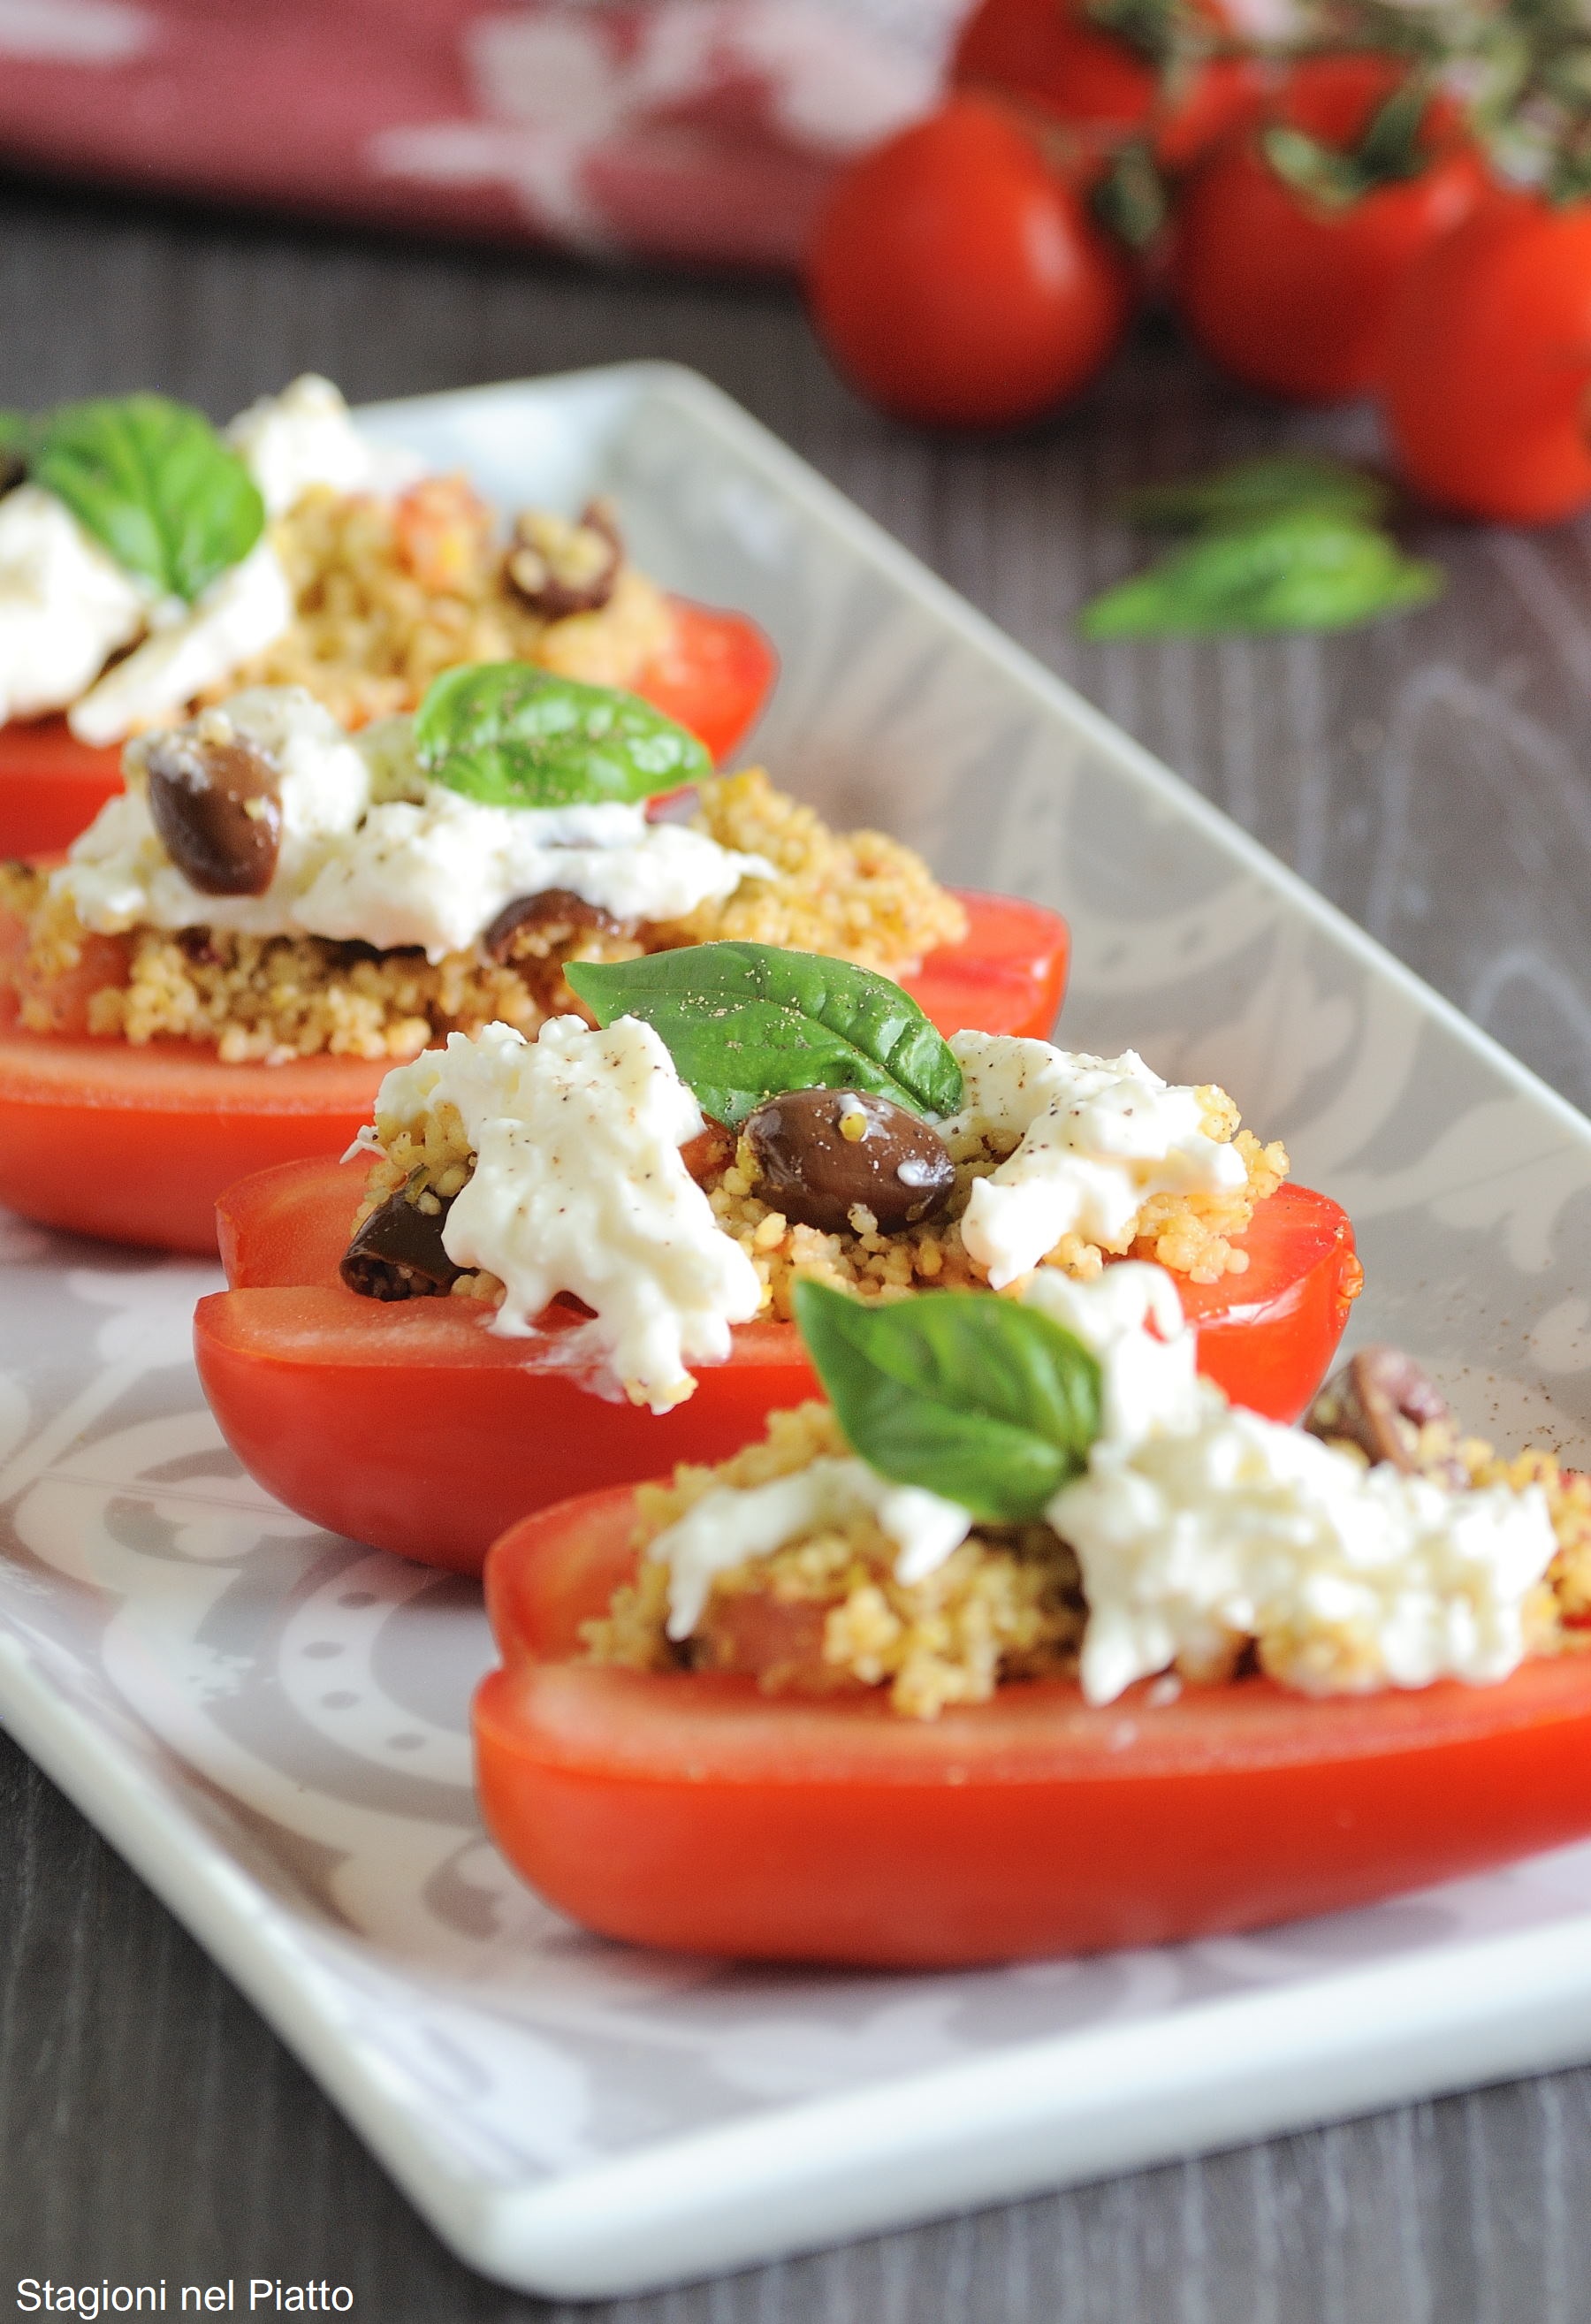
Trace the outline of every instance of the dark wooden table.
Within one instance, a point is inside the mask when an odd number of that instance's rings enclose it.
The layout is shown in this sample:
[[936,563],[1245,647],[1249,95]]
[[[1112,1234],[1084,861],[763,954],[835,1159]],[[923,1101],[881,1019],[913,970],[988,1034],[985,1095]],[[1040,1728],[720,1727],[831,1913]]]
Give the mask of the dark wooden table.
[[[602,275],[497,254],[424,249],[0,188],[0,405],[156,385],[224,416],[306,367],[327,372],[355,401],[648,355],[694,364],[749,406],[967,595],[1219,803],[1571,1098],[1591,1106],[1591,527],[1530,536],[1427,528],[1453,579],[1446,601],[1414,618],[1342,640],[1088,649],[1071,627],[1079,598],[1127,567],[1134,549],[1109,511],[1120,486],[1289,439],[1370,449],[1364,415],[1301,420],[1233,394],[1151,330],[1077,412],[1022,439],[979,445],[910,437],[862,410],[830,377],[782,288]],[[80,2282],[239,2279],[344,2283],[375,2324],[554,2314],[463,2270],[436,2242],[271,2033],[96,1834],[12,1746],[0,1748],[0,2310],[23,2275]],[[1591,2070],[1420,2107],[887,2238],[658,2298],[578,2312],[639,2324],[1565,2324],[1591,2317]]]

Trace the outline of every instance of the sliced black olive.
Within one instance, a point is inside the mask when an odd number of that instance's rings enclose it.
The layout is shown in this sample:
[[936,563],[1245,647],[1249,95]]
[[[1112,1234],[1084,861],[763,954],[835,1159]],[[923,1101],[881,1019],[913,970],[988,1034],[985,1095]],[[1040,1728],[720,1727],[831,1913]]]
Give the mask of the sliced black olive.
[[340,1262],[341,1279],[354,1293],[386,1302],[444,1294],[464,1270],[449,1259],[442,1240],[447,1204],[434,1213],[418,1209],[400,1188],[372,1213],[354,1235]]
[[1405,1474],[1425,1474],[1440,1482],[1461,1488],[1468,1474],[1448,1444],[1439,1444],[1433,1458],[1421,1458],[1421,1432],[1438,1424],[1452,1428],[1452,1410],[1428,1374],[1407,1354],[1389,1345],[1375,1345],[1360,1351],[1320,1388],[1305,1416],[1302,1427],[1321,1439],[1350,1443],[1365,1452],[1372,1464],[1388,1463]]
[[501,964],[511,961],[524,947],[516,941],[529,932],[538,932],[556,942],[584,928],[615,934],[625,933],[626,924],[569,890],[551,889],[512,899],[503,907],[486,929],[482,941],[488,956]]
[[806,1090],[768,1099],[743,1124],[757,1169],[757,1191],[763,1200],[790,1219],[832,1233],[845,1231],[858,1204],[870,1213],[883,1233],[893,1232],[934,1215],[943,1209],[955,1185],[954,1167],[943,1139],[932,1126],[889,1099],[854,1091]]
[[612,598],[623,557],[622,542],[609,503],[593,500],[573,526],[555,516],[527,511],[519,520],[505,566],[507,580],[532,611],[549,622],[602,608]]
[[276,869],[282,831],[278,771],[264,755],[242,740],[216,740],[189,727],[156,737],[144,752],[149,806],[157,834],[174,864],[200,893],[220,896],[259,896],[269,888]]

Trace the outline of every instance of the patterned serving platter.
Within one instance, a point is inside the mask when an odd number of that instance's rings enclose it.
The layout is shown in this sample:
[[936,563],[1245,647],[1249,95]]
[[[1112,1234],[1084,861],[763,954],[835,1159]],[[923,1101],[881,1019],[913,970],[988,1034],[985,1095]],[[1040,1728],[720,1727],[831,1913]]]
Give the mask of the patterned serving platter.
[[[455,2250],[505,2282],[555,2295],[610,2295],[1405,2098],[1591,2055],[1591,1846],[1353,1914],[1233,1941],[954,1976],[800,1975],[642,1954],[582,1935],[516,1881],[480,1831],[471,1795],[466,1702],[491,1655],[476,1589],[313,1531],[242,1478],[204,1408],[189,1359],[189,1314],[213,1274],[0,1221],[0,1717],[253,1998]],[[748,417],[691,374],[643,364],[377,408],[360,415],[370,434],[469,472],[502,503],[614,495],[639,558],[673,587],[754,613],[779,645],[785,677],[756,742],[781,780],[841,820],[877,822],[922,845],[944,874],[1058,906],[1075,929],[1069,1041],[1108,1054],[1130,1043],[1178,1079],[1216,1079],[1355,1215],[1369,1280],[1354,1330],[1409,1345],[1485,1428],[1591,1454],[1591,1126],[953,595]]]

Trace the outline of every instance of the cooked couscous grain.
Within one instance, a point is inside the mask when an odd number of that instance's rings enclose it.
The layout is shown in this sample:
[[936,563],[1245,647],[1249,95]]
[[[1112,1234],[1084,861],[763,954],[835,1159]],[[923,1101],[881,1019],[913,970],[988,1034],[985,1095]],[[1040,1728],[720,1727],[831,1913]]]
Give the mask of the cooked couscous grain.
[[505,551],[491,512],[461,477],[434,477],[394,501],[313,486],[271,533],[293,589],[296,619],[285,635],[205,697],[216,702],[251,685],[303,685],[350,728],[390,713],[413,710],[436,676],[460,664],[523,659],[597,685],[628,685],[669,641],[672,623],[666,599],[654,585],[625,563],[605,607],[550,622],[533,612],[505,579]]

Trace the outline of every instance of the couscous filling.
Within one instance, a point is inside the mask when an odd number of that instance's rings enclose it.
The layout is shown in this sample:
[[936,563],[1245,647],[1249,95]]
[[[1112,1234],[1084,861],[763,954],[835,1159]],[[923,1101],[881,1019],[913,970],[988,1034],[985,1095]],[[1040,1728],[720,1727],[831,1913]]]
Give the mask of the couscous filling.
[[[932,1718],[953,1705],[988,1702],[1000,1686],[1038,1677],[1076,1678],[1081,1667],[1091,1609],[1076,1549],[1047,1521],[1004,1527],[974,1523],[961,1545],[922,1580],[902,1580],[898,1548],[875,1517],[860,1514],[716,1572],[690,1635],[669,1636],[670,1566],[648,1552],[713,1493],[750,1492],[848,1452],[834,1411],[815,1404],[771,1416],[766,1438],[714,1469],[681,1465],[670,1484],[637,1488],[636,1579],[619,1589],[606,1615],[585,1627],[585,1649],[592,1661],[648,1672],[705,1670],[750,1675],[768,1692],[829,1693],[886,1690],[892,1709],[907,1717]],[[1540,1493],[1557,1548],[1521,1609],[1524,1637],[1534,1655],[1583,1649],[1591,1640],[1591,1481],[1540,1450],[1504,1458],[1444,1416],[1427,1442],[1419,1472],[1466,1495]],[[1226,1628],[1166,1661],[1178,1683],[1220,1683],[1255,1667],[1311,1692],[1350,1691],[1366,1683],[1351,1622],[1323,1623],[1304,1642],[1282,1628]],[[1367,1468],[1371,1458],[1353,1438],[1326,1441]]]
[[700,904],[683,918],[655,922],[619,917],[560,890],[546,891],[474,945],[432,960],[417,945],[387,949],[308,934],[263,936],[203,923],[179,928],[135,925],[110,936],[87,926],[62,878],[23,864],[0,865],[0,935],[9,921],[10,943],[0,945],[0,982],[15,991],[21,1025],[38,1033],[85,1033],[138,1043],[173,1038],[211,1045],[225,1063],[329,1055],[403,1058],[453,1030],[473,1033],[495,1019],[532,1036],[549,1016],[581,1009],[562,973],[570,961],[613,961],[728,936],[795,946],[899,974],[965,932],[964,910],[912,850],[879,833],[834,833],[814,810],[777,790],[759,769],[701,782],[687,825],[720,848],[774,868],[740,880],[726,897]]
[[[992,1177],[1021,1143],[1016,1135],[952,1124],[941,1134],[952,1190],[935,1217],[887,1228],[860,1205],[847,1222],[823,1229],[792,1218],[769,1191],[752,1139],[713,1124],[685,1149],[687,1166],[706,1196],[719,1227],[750,1259],[759,1285],[759,1313],[785,1322],[792,1316],[796,1285],[814,1278],[874,1300],[899,1299],[922,1289],[989,1288],[989,1270],[969,1251],[961,1227],[977,1182]],[[1237,1110],[1226,1092],[1208,1084],[1197,1092],[1206,1134],[1216,1144],[1229,1145],[1241,1166],[1241,1184],[1214,1190],[1152,1194],[1108,1244],[1070,1231],[1047,1251],[1039,1264],[1087,1281],[1117,1258],[1147,1259],[1194,1281],[1211,1282],[1246,1271],[1248,1258],[1237,1240],[1289,1172],[1288,1157],[1280,1141],[1265,1145],[1240,1125]],[[363,1230],[376,1212],[393,1203],[418,1209],[440,1225],[447,1206],[474,1176],[476,1157],[459,1110],[444,1100],[404,1118],[377,1111],[374,1156],[354,1230]],[[426,1286],[501,1305],[504,1286],[490,1272],[452,1270],[446,1281]]]

